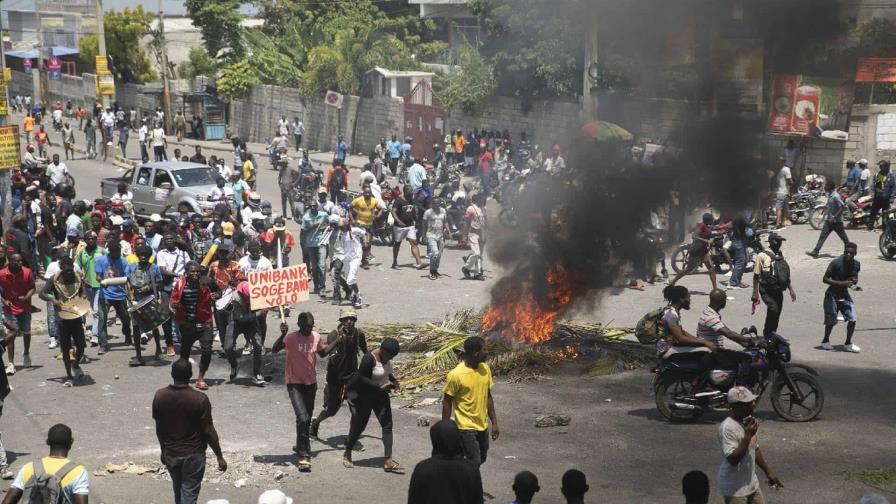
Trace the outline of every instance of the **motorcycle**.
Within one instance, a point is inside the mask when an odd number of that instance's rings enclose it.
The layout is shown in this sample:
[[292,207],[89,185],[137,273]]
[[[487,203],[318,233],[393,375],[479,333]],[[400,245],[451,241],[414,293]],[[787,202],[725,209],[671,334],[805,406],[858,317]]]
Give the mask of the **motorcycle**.
[[882,219],[887,223],[880,235],[879,240],[879,249],[883,257],[887,259],[892,259],[896,254],[896,219],[893,219],[893,214],[896,213],[896,209],[889,209],[882,212],[883,214]]
[[[881,227],[880,216],[875,222],[871,223],[871,209],[873,202],[873,196],[867,195],[858,198],[853,203],[848,203],[841,213],[841,218],[845,226],[858,227],[867,227],[870,223],[874,227]],[[827,218],[827,208],[826,203],[815,205],[810,215],[809,224],[816,230],[821,229]],[[848,202],[848,195],[845,191],[841,190],[841,197]]]
[[301,219],[311,199],[317,197],[317,189],[323,185],[323,172],[319,170],[311,170],[304,172],[290,190],[290,199],[292,203],[292,211],[293,217],[296,222],[301,222]]
[[[806,365],[790,363],[791,351],[789,342],[778,334],[772,333],[761,339],[760,347],[753,347],[743,350],[751,356],[748,384],[743,384],[760,398],[770,385],[771,403],[775,412],[787,421],[804,422],[814,420],[820,413],[824,404],[824,394],[818,378],[818,372]],[[654,389],[656,406],[662,416],[671,422],[699,418],[705,411],[727,411],[727,391],[734,386],[737,373],[737,364],[704,371],[701,366],[701,358],[707,351],[693,351],[673,360],[663,359],[654,370]],[[742,335],[756,335],[756,327],[741,330]]]
[[[724,275],[730,271],[733,266],[733,259],[730,254],[726,254],[724,246],[728,238],[726,234],[720,234],[713,237],[710,244],[710,256],[716,269],[716,273]],[[748,240],[746,250],[747,260],[745,266],[745,271],[750,271],[753,267],[754,258],[757,253],[764,250],[766,241],[770,231],[766,230],[754,231],[753,236]],[[684,269],[689,259],[689,254],[690,244],[685,243],[678,246],[672,256],[671,264],[674,271],[677,273]]]

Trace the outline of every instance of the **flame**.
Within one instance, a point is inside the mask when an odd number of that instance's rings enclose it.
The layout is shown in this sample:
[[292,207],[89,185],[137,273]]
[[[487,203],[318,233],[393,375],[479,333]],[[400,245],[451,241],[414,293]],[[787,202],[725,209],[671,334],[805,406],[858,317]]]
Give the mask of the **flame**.
[[547,289],[546,295],[541,298],[535,295],[533,287],[535,283],[533,278],[523,280],[519,288],[508,292],[503,299],[489,307],[483,317],[481,328],[482,332],[497,331],[501,337],[507,341],[516,341],[522,343],[535,343],[545,341],[551,338],[558,316],[573,301],[573,273],[557,263],[549,268],[543,280]]

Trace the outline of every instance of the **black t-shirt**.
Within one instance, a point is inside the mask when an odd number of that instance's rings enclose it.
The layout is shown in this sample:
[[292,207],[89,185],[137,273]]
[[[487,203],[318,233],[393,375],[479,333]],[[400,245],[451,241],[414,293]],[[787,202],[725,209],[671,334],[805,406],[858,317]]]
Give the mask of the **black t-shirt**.
[[[860,262],[854,259],[848,264],[843,259],[843,257],[838,257],[831,262],[826,270],[825,277],[834,280],[840,281],[858,278],[860,267]],[[848,287],[832,286],[828,286],[827,293],[833,295],[839,299],[850,298]]]
[[195,154],[191,157],[190,158],[190,162],[202,164],[207,164],[207,160],[205,156],[200,154]]
[[[337,384],[343,384],[347,382],[358,369],[359,358],[358,357],[359,349],[363,354],[368,352],[366,338],[362,330],[354,328],[354,338],[349,342],[340,343],[330,355],[327,370],[327,382]],[[327,338],[327,342],[331,343],[339,337],[338,329],[331,332]]]
[[396,211],[396,214],[405,226],[403,227],[412,226],[415,224],[416,216],[416,211],[413,204],[409,203],[403,197],[399,197],[394,200],[392,204]]

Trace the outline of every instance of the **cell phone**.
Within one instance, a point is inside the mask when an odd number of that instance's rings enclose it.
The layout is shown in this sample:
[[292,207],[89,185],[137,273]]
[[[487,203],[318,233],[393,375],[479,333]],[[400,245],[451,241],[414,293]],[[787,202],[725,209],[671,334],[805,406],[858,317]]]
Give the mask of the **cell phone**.
[[751,415],[747,415],[749,416],[744,417],[743,422],[744,425],[746,425],[750,423],[753,419],[754,417]]

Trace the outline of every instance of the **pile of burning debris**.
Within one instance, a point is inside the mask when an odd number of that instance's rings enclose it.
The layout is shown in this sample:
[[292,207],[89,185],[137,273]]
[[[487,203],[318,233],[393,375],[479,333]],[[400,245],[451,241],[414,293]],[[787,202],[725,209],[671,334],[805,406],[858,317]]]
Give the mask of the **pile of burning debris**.
[[[460,360],[464,339],[477,334],[485,337],[488,343],[489,363],[494,375],[504,377],[513,382],[536,379],[555,370],[562,364],[573,363],[583,374],[596,375],[611,374],[644,366],[651,363],[654,357],[651,349],[625,339],[625,335],[631,333],[631,329],[606,327],[599,324],[581,324],[558,322],[553,317],[545,324],[543,318],[530,319],[531,325],[509,324],[498,319],[492,307],[481,315],[465,309],[448,315],[438,324],[430,323],[418,325],[400,324],[375,324],[364,327],[368,340],[375,343],[386,337],[396,337],[402,344],[402,354],[396,363],[396,372],[404,387],[424,389],[444,381],[447,374]],[[519,307],[531,314],[533,306]],[[511,320],[509,315],[502,320]]]

